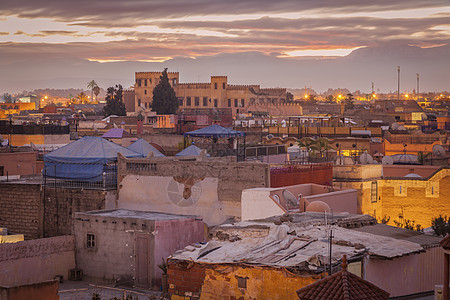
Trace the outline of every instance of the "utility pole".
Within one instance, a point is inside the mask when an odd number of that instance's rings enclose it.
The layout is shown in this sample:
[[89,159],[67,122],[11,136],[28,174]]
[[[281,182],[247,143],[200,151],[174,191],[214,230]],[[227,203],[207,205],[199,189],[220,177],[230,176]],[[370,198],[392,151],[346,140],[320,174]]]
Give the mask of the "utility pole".
[[417,92],[417,98],[418,100],[420,95],[419,90],[419,73],[415,74],[417,75],[417,90],[416,88]]
[[398,86],[397,97],[398,99],[396,100],[400,100],[400,66],[398,66]]

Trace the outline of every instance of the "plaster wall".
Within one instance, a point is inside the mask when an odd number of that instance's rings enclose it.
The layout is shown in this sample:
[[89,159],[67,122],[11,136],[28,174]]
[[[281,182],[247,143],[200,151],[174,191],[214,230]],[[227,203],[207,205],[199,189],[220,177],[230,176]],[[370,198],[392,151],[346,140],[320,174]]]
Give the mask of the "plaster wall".
[[[76,257],[77,267],[83,270],[84,276],[88,279],[99,280],[105,282],[112,282],[117,279],[122,278],[128,278],[132,284],[135,274],[135,253],[134,246],[135,232],[151,234],[154,230],[154,222],[131,219],[106,218],[101,216],[91,216],[84,214],[76,214],[74,222]],[[87,234],[93,234],[97,245],[93,248],[87,248]]]
[[353,189],[348,189],[348,190],[326,193],[308,196],[303,198],[310,203],[317,201],[321,201],[329,205],[333,212],[347,212],[353,214],[358,214],[357,195],[357,191]]
[[175,161],[168,159],[127,159],[119,156],[119,188],[118,207],[128,209],[194,215],[200,216],[209,226],[219,224],[230,218],[241,219],[241,194],[244,189],[269,186],[269,166],[261,163],[247,163],[226,162],[214,159],[209,159],[205,161]]
[[26,175],[39,174],[41,171],[36,164],[36,160],[37,156],[35,152],[14,152],[10,153],[4,152],[6,153],[0,153],[0,166],[4,166],[3,172],[3,176],[10,175],[8,176],[15,175]]
[[13,134],[11,137],[11,145],[16,146],[23,146],[26,144],[30,144],[31,142],[35,144],[67,144],[71,142],[70,140],[70,136],[69,134],[47,135],[42,135],[36,134],[32,135],[22,134]]
[[270,189],[254,188],[256,189],[248,189],[243,191],[241,200],[242,214],[242,221],[250,220],[261,219],[273,216],[280,215],[284,214],[286,211],[270,197]]
[[58,294],[59,281],[55,280],[50,280],[52,281],[48,281],[30,284],[11,287],[6,287],[0,286],[0,299],[5,300],[32,299],[35,300],[59,300],[60,298]]
[[10,244],[4,244],[0,245],[0,286],[15,286],[28,284],[51,280],[57,275],[63,275],[66,279],[70,269],[75,267],[74,236],[60,236],[56,237],[26,241]]
[[408,174],[413,173],[417,174],[425,178],[430,176],[439,169],[439,166],[407,165],[383,165],[383,174],[384,178],[393,177],[403,177]]
[[385,260],[366,257],[364,262],[365,272],[365,279],[379,287],[389,292],[391,297],[406,295],[434,290],[434,286],[438,284],[442,284],[444,271],[442,262],[443,256],[443,248],[439,247],[429,248],[423,253],[416,254],[395,258],[391,260]]

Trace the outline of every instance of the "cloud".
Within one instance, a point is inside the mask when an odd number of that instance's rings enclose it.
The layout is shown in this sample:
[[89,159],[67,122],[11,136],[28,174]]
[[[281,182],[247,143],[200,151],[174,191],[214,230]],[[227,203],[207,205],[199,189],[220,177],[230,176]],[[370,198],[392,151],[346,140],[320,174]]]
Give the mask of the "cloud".
[[38,1],[32,0],[2,0],[2,8],[0,15],[5,16],[11,16],[15,15],[24,18],[51,18],[62,21],[71,22],[80,22],[85,25],[93,24],[98,27],[103,21],[104,27],[121,27],[127,24],[131,26],[153,19],[186,17],[191,16],[223,15],[258,14],[272,15],[278,13],[307,12],[311,14],[324,13],[330,14],[335,13],[377,12],[389,10],[400,11],[406,9],[418,9],[448,6],[448,0],[399,0],[395,1],[389,0],[381,0],[362,3],[362,1],[352,0],[337,1],[333,0],[282,0],[278,1],[266,0],[231,0],[227,1],[217,0],[193,0],[189,1],[181,0],[166,1],[162,0],[150,1],[144,0],[128,1],[118,0],[102,1],[80,0],[76,1],[66,0],[55,1],[51,0],[42,0]]

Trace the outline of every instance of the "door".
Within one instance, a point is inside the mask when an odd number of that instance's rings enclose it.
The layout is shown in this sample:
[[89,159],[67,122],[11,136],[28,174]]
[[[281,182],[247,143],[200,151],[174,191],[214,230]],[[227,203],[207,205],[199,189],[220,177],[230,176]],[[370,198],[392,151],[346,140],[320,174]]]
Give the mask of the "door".
[[141,287],[150,287],[151,282],[150,273],[150,238],[149,234],[136,233],[135,240],[135,285]]

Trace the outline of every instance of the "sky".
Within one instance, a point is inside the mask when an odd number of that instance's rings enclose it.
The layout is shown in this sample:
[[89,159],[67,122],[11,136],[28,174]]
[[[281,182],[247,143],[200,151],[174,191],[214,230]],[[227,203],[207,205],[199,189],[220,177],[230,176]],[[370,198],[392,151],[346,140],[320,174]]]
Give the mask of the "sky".
[[[250,53],[276,59],[281,62],[304,59],[334,59],[346,56],[355,50],[367,48],[415,46],[424,49],[450,45],[450,0],[379,0],[375,1],[357,0],[270,0],[230,0],[226,1],[210,0],[108,0],[76,0],[0,0],[0,66],[9,73],[0,90],[9,90],[5,84],[20,88],[19,82],[24,79],[37,84],[44,84],[38,77],[50,78],[46,71],[50,69],[53,77],[70,79],[71,74],[60,65],[77,68],[77,62],[85,67],[86,73],[96,74],[95,68],[105,69],[105,65],[87,63],[133,62],[135,68],[153,67],[161,68],[164,63],[185,59],[196,60],[246,53]],[[284,80],[292,88],[316,83]],[[204,82],[210,74],[203,73],[185,78],[195,81],[201,76]],[[228,72],[230,67],[222,69],[219,63],[214,73]],[[270,82],[255,73],[255,80],[260,80],[270,86]],[[97,73],[101,80],[107,77],[104,72]],[[273,86],[282,85],[283,81],[273,81]],[[236,60],[236,66],[241,66],[243,62]],[[159,63],[135,65],[135,62],[146,63]],[[24,65],[29,68],[28,72],[23,71]],[[123,74],[114,79],[126,78]],[[179,68],[185,69],[181,62]],[[324,83],[332,86],[334,82]],[[133,81],[133,74],[128,76]]]

